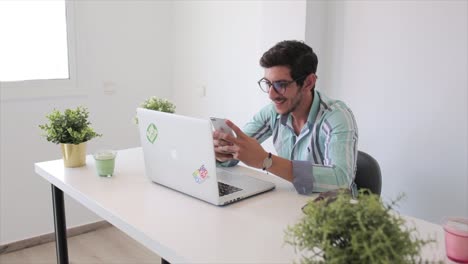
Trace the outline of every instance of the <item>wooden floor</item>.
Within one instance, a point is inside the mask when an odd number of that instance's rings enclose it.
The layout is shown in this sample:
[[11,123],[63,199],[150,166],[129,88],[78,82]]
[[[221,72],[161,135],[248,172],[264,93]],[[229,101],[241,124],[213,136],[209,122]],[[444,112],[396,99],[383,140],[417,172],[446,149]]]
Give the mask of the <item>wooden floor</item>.
[[[140,263],[144,264],[148,263],[157,264],[161,263],[160,257],[153,253],[137,242],[116,228],[112,226],[99,229],[94,231],[69,238],[68,242],[69,260],[71,264],[119,264]],[[0,264],[41,264],[56,263],[55,241],[37,246],[24,249],[0,255]]]

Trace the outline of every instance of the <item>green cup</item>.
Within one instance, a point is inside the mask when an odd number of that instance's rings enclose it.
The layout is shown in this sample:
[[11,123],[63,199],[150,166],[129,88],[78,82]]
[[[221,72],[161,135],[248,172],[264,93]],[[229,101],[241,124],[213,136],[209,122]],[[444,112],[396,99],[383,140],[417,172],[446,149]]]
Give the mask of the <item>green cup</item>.
[[94,156],[97,174],[104,177],[109,177],[113,176],[114,170],[115,165],[116,151],[112,150],[101,150],[96,152],[93,156]]

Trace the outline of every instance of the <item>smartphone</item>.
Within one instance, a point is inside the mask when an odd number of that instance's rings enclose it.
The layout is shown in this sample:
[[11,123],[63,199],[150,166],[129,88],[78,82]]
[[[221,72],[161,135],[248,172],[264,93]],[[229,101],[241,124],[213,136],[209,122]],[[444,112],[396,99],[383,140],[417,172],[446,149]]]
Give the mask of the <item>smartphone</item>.
[[229,134],[233,136],[235,136],[235,135],[232,129],[225,123],[226,119],[224,118],[222,118],[210,117],[211,122],[214,129],[214,130]]

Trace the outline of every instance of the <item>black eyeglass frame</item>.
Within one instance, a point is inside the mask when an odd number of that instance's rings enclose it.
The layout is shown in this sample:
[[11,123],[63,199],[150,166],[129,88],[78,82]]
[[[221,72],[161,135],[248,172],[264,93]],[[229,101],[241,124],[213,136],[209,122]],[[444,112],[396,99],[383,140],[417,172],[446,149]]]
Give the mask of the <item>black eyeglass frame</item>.
[[[264,77],[262,78],[257,82],[261,90],[266,93],[269,93],[270,90],[272,86],[276,93],[283,95],[286,91],[287,87],[293,83],[296,82],[301,79],[306,77],[310,74],[307,74],[290,81],[282,80],[271,82],[267,79]],[[262,82],[268,85],[268,88],[264,89],[262,86]]]

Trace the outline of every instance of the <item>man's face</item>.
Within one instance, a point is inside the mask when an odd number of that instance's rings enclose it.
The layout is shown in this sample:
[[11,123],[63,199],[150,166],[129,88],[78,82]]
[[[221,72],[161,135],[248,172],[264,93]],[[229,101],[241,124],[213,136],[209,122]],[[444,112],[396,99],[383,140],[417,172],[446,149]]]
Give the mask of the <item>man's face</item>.
[[[302,93],[304,89],[298,86],[296,82],[293,82],[286,88],[283,94],[278,94],[272,86],[268,93],[270,98],[274,104],[276,109],[277,113],[282,114],[287,114],[295,111],[297,107],[302,101]],[[265,69],[265,77],[268,81],[272,82],[281,81],[291,81],[293,80],[290,74],[290,69],[285,66],[276,66]]]

